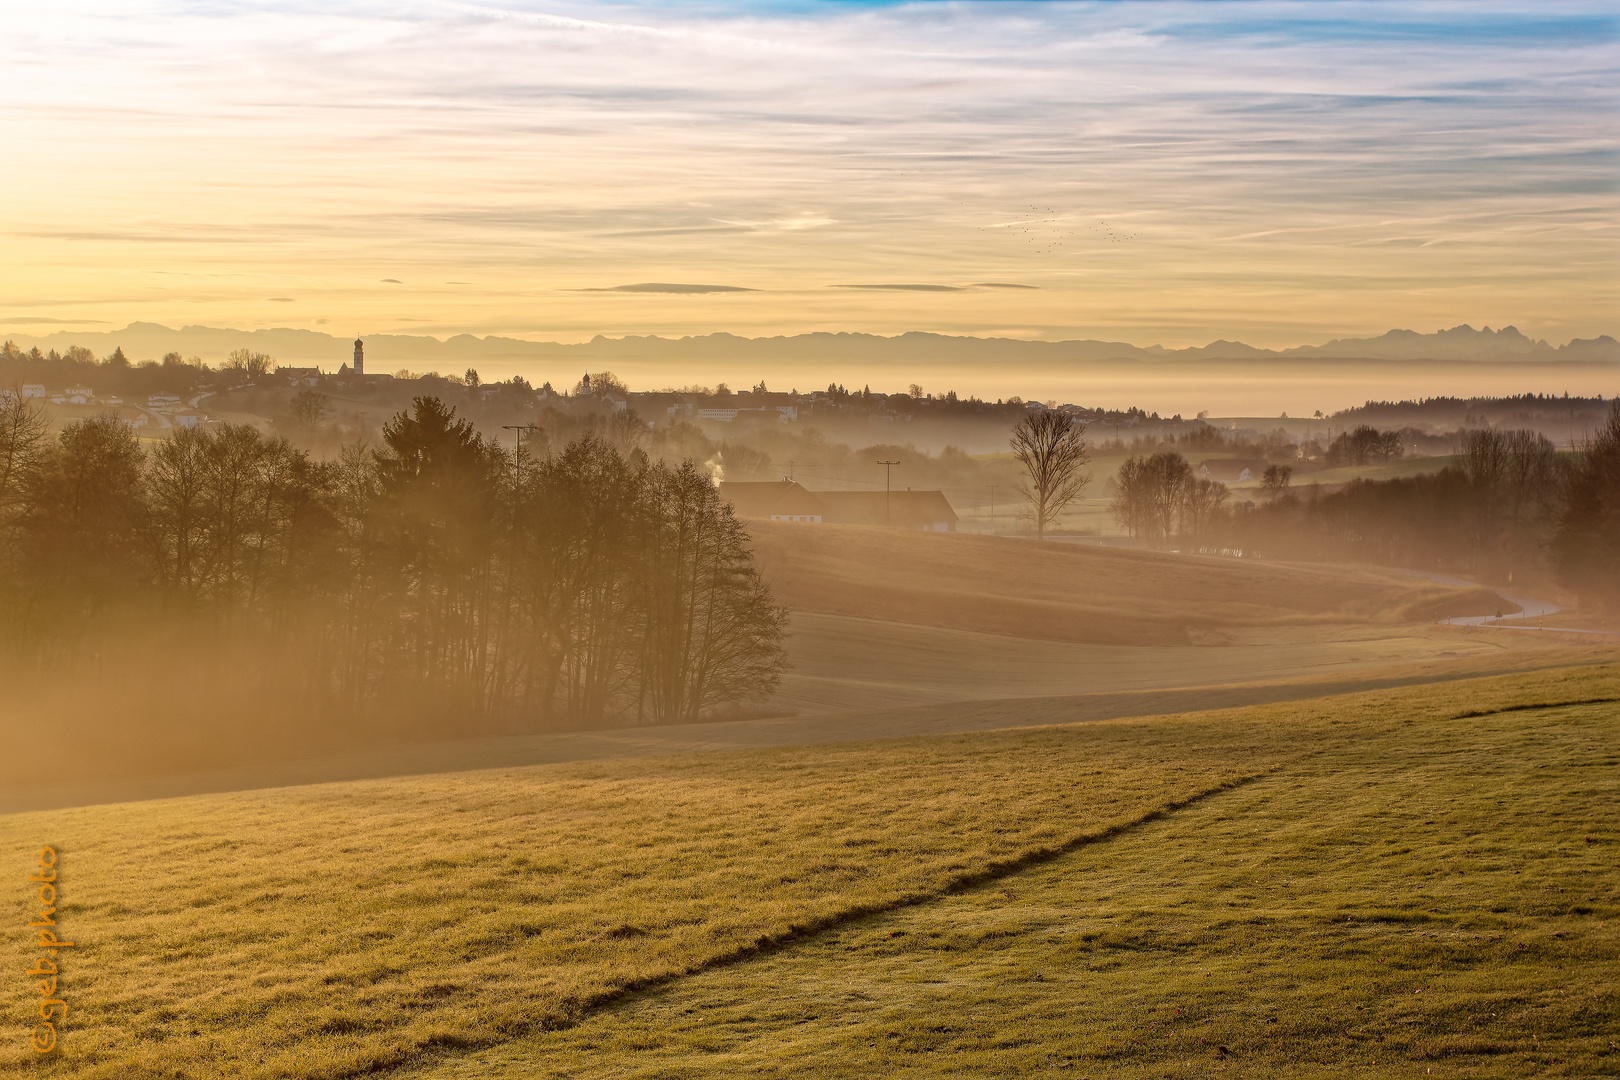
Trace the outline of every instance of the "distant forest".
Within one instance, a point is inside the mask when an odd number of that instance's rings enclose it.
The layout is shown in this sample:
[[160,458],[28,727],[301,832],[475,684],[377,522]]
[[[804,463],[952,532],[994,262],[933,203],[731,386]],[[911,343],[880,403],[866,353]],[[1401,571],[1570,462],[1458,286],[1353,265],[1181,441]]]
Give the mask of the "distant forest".
[[1430,433],[1479,429],[1533,429],[1561,444],[1594,437],[1604,425],[1610,404],[1604,397],[1588,398],[1527,393],[1502,397],[1470,398],[1441,397],[1393,402],[1372,402],[1334,414],[1334,420],[1347,425],[1366,425],[1388,428],[1414,428]]

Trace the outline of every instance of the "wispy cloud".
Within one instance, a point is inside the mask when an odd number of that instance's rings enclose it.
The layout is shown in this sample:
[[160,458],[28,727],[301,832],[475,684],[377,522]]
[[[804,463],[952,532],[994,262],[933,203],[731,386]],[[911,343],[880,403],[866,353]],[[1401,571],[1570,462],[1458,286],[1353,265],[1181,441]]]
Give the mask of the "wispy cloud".
[[649,282],[601,288],[590,288],[575,290],[581,292],[659,293],[676,294],[697,294],[753,292],[758,290],[738,286]]
[[839,284],[827,287],[836,289],[890,291],[932,292],[957,292],[964,291],[963,287],[939,284],[913,283],[895,283],[893,284]]
[[[1264,343],[1413,326],[1511,322],[1551,338],[1606,332],[1620,301],[1619,23],[1609,4],[1339,3],[771,4],[411,3],[67,2],[10,11],[1,44],[0,131],[12,163],[0,228],[9,240],[0,286],[19,305],[102,296],[107,318],[166,318],[184,302],[222,323],[263,318],[273,291],[295,292],[308,316],[381,326],[409,305],[439,326],[533,322],[564,338],[595,333],[1029,327],[1032,332],[1189,341],[1235,334]],[[578,293],[578,281],[747,280],[760,290],[728,299],[640,290],[640,297]],[[129,274],[158,268],[208,276],[219,288],[114,309]],[[823,282],[1027,282],[1025,289],[976,285],[947,309],[906,287],[823,290]]]

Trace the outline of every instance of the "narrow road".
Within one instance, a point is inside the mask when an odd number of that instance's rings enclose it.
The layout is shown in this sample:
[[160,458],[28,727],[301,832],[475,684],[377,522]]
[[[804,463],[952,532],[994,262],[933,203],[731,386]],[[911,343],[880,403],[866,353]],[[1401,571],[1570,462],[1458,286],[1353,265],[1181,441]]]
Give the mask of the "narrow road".
[[1442,584],[1460,587],[1482,587],[1490,589],[1509,603],[1518,606],[1522,611],[1513,614],[1503,613],[1493,616],[1453,617],[1437,621],[1445,625],[1485,625],[1494,623],[1503,618],[1537,618],[1558,613],[1565,609],[1551,601],[1529,597],[1453,576],[1414,570],[1403,570],[1402,572]]
[[1565,611],[1554,602],[1507,591],[1457,577],[1422,571],[1402,569],[1401,572],[1443,584],[1462,587],[1479,587],[1488,588],[1509,603],[1522,608],[1518,613],[1505,613],[1495,616],[1454,617],[1437,620],[1440,625],[1461,626],[1489,626],[1495,629],[1565,633],[1613,637],[1617,635],[1610,631],[1546,626],[1504,625],[1503,620],[1538,619]]

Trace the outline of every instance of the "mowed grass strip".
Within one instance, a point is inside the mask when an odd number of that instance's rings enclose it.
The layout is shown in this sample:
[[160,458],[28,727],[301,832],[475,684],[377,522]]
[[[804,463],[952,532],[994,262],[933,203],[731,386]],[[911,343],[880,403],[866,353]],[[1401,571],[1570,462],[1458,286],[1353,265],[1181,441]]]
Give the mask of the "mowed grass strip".
[[[21,883],[41,843],[62,851],[63,934],[79,942],[62,982],[71,1010],[60,1057],[37,1059],[19,1033],[0,1050],[0,1068],[43,1076],[349,1076],[568,1026],[619,994],[862,915],[917,902],[1091,838],[1103,838],[1172,807],[1335,747],[1385,738],[1409,723],[1463,731],[1481,720],[1450,717],[1551,701],[1620,697],[1620,667],[1612,665],[1153,720],[367,782],[9,816],[0,825],[16,874],[8,908],[19,929],[33,916]],[[19,979],[0,985],[5,1016],[24,1018],[32,987]],[[7,951],[20,972],[31,958],[19,933]]]
[[446,1077],[971,1076],[1182,1077],[1221,1071],[1248,1077],[1469,1076],[1602,1076],[1620,1071],[1620,705],[1597,693],[1588,705],[1459,709],[1453,722],[1420,719],[1349,740],[1113,838],[926,905],[863,919],[758,959],[719,968],[609,1006],[579,1026],[411,1071],[411,1077]]

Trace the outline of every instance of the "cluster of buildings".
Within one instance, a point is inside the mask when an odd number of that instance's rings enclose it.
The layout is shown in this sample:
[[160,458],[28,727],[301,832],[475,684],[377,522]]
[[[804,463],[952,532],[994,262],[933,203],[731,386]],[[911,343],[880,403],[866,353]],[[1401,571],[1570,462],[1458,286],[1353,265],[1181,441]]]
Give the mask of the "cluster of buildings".
[[1260,479],[1271,464],[1267,459],[1206,459],[1195,470],[1198,477],[1215,481],[1225,484],[1242,483]]
[[112,410],[126,423],[135,428],[194,428],[207,421],[207,415],[188,404],[177,394],[162,392],[149,395],[144,403],[129,402],[117,395],[96,395],[91,387],[75,386],[53,391],[42,384],[23,384],[20,388],[21,397],[62,406],[84,406]]

